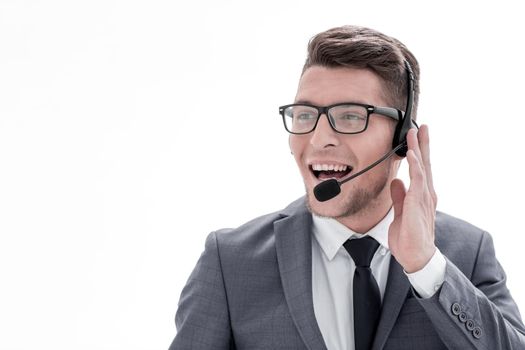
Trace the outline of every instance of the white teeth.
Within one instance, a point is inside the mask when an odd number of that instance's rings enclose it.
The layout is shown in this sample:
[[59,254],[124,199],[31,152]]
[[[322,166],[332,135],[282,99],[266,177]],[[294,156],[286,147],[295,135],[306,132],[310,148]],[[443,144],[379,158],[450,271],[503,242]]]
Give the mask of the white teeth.
[[325,164],[312,164],[312,169],[316,171],[329,171],[327,170],[336,171],[346,171],[348,167],[345,165]]

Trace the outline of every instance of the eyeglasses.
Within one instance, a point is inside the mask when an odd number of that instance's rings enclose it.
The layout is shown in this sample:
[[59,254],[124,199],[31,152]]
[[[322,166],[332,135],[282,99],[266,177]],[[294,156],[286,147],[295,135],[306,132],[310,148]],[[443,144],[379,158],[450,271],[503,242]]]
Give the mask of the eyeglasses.
[[394,108],[388,107],[378,107],[370,105],[357,103],[339,103],[333,105],[321,107],[308,104],[290,104],[279,107],[279,112],[282,116],[285,129],[290,133],[295,134],[306,134],[311,132],[315,129],[322,114],[326,115],[331,126],[335,131],[344,134],[357,134],[365,131],[368,125],[369,116],[374,113],[382,115],[393,119],[397,121],[403,118],[404,112]]

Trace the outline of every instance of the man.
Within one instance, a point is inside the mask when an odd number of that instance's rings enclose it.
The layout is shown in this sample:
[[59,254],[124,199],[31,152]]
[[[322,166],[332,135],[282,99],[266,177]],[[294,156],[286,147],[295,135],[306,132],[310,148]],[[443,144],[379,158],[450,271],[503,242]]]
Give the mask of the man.
[[[496,259],[490,235],[463,221],[436,211],[437,198],[433,188],[430,162],[428,127],[411,128],[417,110],[419,69],[416,59],[398,40],[367,28],[345,26],[320,33],[312,39],[294,103],[280,108],[285,127],[290,133],[290,147],[305,183],[306,195],[281,211],[258,218],[236,229],[213,232],[208,237],[205,250],[182,292],[176,317],[178,331],[170,349],[483,349],[525,349],[525,330],[518,309],[505,285],[506,275]],[[410,183],[408,191],[396,175],[405,153],[409,166]],[[318,184],[336,179],[340,194],[324,189],[318,194]],[[343,184],[344,180],[363,171],[360,175]],[[400,149],[406,139],[408,151]]]

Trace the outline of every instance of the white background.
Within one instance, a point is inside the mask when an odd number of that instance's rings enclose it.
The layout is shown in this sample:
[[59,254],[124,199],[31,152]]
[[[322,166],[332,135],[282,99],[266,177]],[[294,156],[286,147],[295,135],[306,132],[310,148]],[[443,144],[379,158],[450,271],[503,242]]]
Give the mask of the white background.
[[291,155],[276,107],[292,102],[309,38],[320,31],[346,23],[370,26],[400,39],[416,54],[422,69],[419,121],[430,125],[433,168],[440,209],[492,232],[498,256],[509,277],[508,285],[521,310],[525,312],[525,283],[522,278],[524,227],[523,153],[525,52],[522,35],[525,31],[520,2],[327,1],[136,1],[122,0],[62,1],[0,0],[0,349],[167,349],[175,333],[174,316],[179,295],[204,246],[205,236],[214,229],[237,226],[252,218],[281,208],[304,193],[302,182]]

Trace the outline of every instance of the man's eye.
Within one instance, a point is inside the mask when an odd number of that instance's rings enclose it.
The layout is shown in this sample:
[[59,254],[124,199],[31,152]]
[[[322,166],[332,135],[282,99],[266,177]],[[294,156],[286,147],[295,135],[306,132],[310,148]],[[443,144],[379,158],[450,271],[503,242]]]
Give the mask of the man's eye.
[[341,116],[340,119],[347,121],[361,121],[365,119],[365,117],[360,115],[354,114],[345,114]]
[[314,115],[310,113],[301,113],[296,116],[296,119],[303,121],[308,121],[314,119],[315,119],[315,115]]

